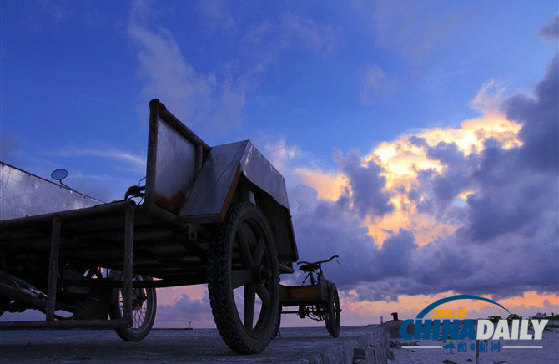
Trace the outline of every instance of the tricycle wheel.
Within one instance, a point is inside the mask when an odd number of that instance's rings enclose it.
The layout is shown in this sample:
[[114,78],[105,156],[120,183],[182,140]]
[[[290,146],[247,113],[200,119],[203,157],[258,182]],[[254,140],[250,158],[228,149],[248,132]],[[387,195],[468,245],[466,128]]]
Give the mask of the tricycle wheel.
[[336,287],[332,284],[329,288],[328,293],[328,301],[326,309],[327,309],[325,323],[326,327],[328,331],[332,337],[338,337],[340,332],[340,304],[338,292]]
[[276,248],[269,224],[259,208],[249,203],[239,203],[232,207],[211,246],[208,275],[210,302],[215,323],[224,342],[233,350],[241,354],[254,354],[264,350],[272,338],[278,322],[279,298],[279,268]]
[[[140,341],[148,335],[154,323],[155,319],[157,303],[156,292],[155,288],[134,288],[132,304],[133,308],[132,314],[133,318],[133,327],[119,328],[115,329],[118,335],[125,341]],[[118,289],[113,292],[112,304],[109,309],[109,315],[111,319],[123,319],[123,305],[122,290]],[[144,276],[135,276],[133,281],[153,281],[153,278]]]

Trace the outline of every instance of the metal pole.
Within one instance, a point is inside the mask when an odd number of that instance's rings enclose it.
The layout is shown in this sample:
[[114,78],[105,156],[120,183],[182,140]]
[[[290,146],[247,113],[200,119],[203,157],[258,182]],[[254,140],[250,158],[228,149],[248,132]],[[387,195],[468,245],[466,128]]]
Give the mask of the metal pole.
[[123,305],[123,319],[128,322],[129,327],[133,326],[132,307],[133,283],[133,240],[134,218],[134,206],[130,204],[125,209],[124,232],[124,250],[123,273],[123,287],[122,291]]
[[58,266],[61,231],[61,221],[59,216],[55,215],[53,219],[50,249],[50,259],[48,277],[48,297],[46,315],[46,321],[54,321],[54,314],[56,306],[57,283],[58,277]]
[[479,347],[480,341],[478,340],[476,340],[476,364],[479,364],[479,355],[480,357]]

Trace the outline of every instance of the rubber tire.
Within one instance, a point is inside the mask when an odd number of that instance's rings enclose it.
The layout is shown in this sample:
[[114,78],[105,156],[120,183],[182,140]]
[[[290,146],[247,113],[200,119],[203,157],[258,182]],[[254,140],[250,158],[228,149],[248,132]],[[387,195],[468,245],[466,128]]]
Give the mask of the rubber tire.
[[340,333],[340,304],[338,292],[336,287],[332,284],[329,288],[329,296],[328,303],[326,308],[327,312],[325,323],[325,325],[329,333],[333,337],[338,337]]
[[[259,208],[250,203],[243,202],[231,206],[223,225],[218,231],[216,237],[212,242],[210,249],[208,272],[208,286],[210,302],[215,324],[223,340],[230,349],[240,354],[255,354],[264,350],[272,339],[278,323],[279,297],[279,267],[276,248],[269,223]],[[239,224],[247,218],[255,220],[259,223],[268,243],[268,248],[272,256],[272,275],[274,292],[269,292],[278,299],[273,300],[270,315],[271,319],[257,337],[253,337],[248,334],[240,320],[230,283],[232,254],[235,235]]]
[[[148,325],[139,329],[129,328],[116,328],[115,330],[119,337],[125,341],[134,342],[143,340],[149,333],[154,325],[157,308],[157,297],[155,288],[146,288],[149,300],[151,295],[153,301]],[[114,290],[109,309],[109,317],[114,320],[118,319],[122,319],[122,315],[119,303],[119,293],[120,289]],[[142,280],[154,281],[152,277],[148,277],[142,276]]]

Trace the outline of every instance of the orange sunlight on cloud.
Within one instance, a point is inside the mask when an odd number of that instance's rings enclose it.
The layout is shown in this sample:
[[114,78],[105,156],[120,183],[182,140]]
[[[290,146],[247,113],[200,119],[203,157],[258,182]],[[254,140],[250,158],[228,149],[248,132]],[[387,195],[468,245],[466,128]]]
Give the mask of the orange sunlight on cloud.
[[312,187],[317,191],[319,199],[326,200],[338,200],[347,186],[348,188],[348,180],[346,176],[340,173],[330,172],[326,172],[316,169],[295,168],[294,173],[303,183]]
[[430,215],[422,214],[415,212],[415,206],[408,210],[400,209],[397,206],[392,213],[379,217],[373,219],[369,216],[366,217],[364,223],[368,229],[370,235],[374,238],[377,245],[381,246],[385,240],[391,235],[391,232],[397,233],[401,229],[409,230],[415,234],[416,242],[419,246],[425,245],[440,237],[449,235],[455,232],[458,227],[438,221]]
[[[431,296],[427,295],[410,296],[400,295],[397,302],[375,301],[357,301],[357,294],[353,291],[348,291],[342,297],[342,306],[352,314],[345,316],[344,325],[378,323],[381,315],[385,321],[391,320],[390,312],[398,312],[401,320],[413,318],[428,305],[442,298],[454,295],[454,292],[446,292]],[[517,296],[505,299],[495,300],[512,312],[522,316],[533,315],[540,311],[551,310],[559,305],[559,294],[540,294],[534,291],[530,291],[521,296]],[[466,318],[482,318],[492,315],[499,315],[506,318],[508,313],[489,303],[472,300],[462,300],[441,305],[437,308],[455,309],[459,308],[466,309]]]
[[[414,202],[409,200],[406,194],[419,184],[418,177],[419,172],[423,170],[430,170],[440,173],[444,173],[445,167],[439,160],[429,159],[426,146],[411,143],[409,139],[410,135],[405,135],[394,141],[381,143],[361,160],[364,167],[368,162],[373,161],[381,166],[382,170],[381,174],[386,180],[386,189],[392,196],[390,200],[394,207],[394,211],[390,214],[373,218],[367,217],[364,222],[377,244],[381,244],[390,235],[390,231],[397,232],[401,229],[411,230],[415,235],[419,245],[425,245],[439,237],[454,233],[457,227],[452,225],[439,222],[434,217],[418,213]],[[522,125],[509,121],[495,112],[487,113],[482,117],[464,121],[460,128],[432,129],[421,131],[413,136],[423,138],[429,147],[434,147],[440,143],[456,143],[457,149],[466,155],[483,152],[485,141],[489,138],[493,138],[499,141],[505,149],[520,147],[521,141],[517,138]],[[464,200],[475,191],[463,191],[457,198]],[[402,187],[405,193],[401,192]]]

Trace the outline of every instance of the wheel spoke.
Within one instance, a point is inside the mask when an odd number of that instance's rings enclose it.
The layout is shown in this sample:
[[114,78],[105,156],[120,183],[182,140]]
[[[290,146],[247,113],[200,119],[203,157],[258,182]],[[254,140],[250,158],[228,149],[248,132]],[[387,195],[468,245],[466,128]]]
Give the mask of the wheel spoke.
[[246,329],[251,330],[253,329],[254,314],[255,294],[255,286],[251,284],[244,286],[244,325]]
[[250,284],[252,276],[250,271],[248,270],[236,270],[232,271],[232,277],[231,279],[232,289],[235,289],[241,286],[244,286]]
[[256,292],[262,301],[263,305],[267,305],[269,304],[271,300],[269,291],[268,290],[263,284],[259,284],[256,288]]
[[245,267],[251,267],[253,264],[252,255],[250,251],[249,243],[247,234],[245,230],[245,225],[244,223],[239,226],[237,233],[239,248],[242,262]]
[[255,250],[253,256],[253,263],[256,265],[260,265],[262,261],[263,255],[264,257],[265,248],[265,244],[264,240],[260,239],[259,239]]

